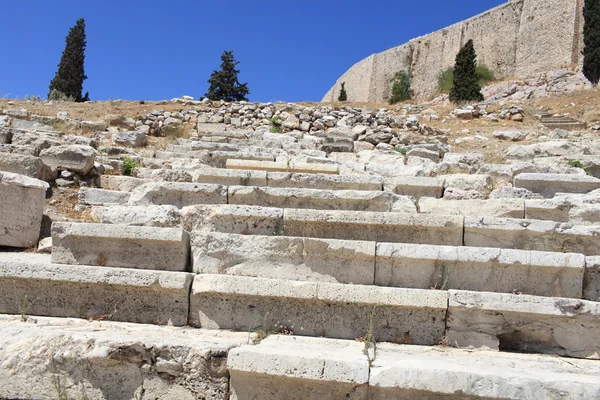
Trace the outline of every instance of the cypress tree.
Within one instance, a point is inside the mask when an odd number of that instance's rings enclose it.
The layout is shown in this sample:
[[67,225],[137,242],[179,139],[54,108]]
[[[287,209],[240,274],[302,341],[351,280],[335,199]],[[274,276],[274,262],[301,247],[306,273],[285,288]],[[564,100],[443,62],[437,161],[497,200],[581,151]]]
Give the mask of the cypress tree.
[[472,39],[469,40],[460,50],[456,57],[454,70],[453,87],[450,92],[449,97],[452,102],[475,101],[484,101],[476,70],[477,65],[476,60],[476,55]]
[[50,88],[49,97],[53,90],[60,92],[67,98],[71,98],[78,102],[89,100],[89,94],[82,98],[83,82],[87,77],[84,71],[85,50],[86,45],[85,22],[83,18],[76,21],[76,25],[71,28],[66,39],[66,44],[55,76],[50,83],[49,90]]
[[213,71],[208,82],[210,85],[208,91],[204,96],[211,100],[240,101],[248,101],[247,97],[249,90],[246,83],[239,83],[238,78],[239,70],[235,68],[239,63],[233,56],[233,51],[224,51],[221,57],[222,62],[220,71]]
[[341,90],[338,99],[338,101],[343,102],[347,101],[347,93],[345,89],[345,82],[342,82],[341,85]]
[[583,73],[590,82],[595,85],[600,81],[600,0],[586,0],[583,10],[584,24],[583,34],[584,38],[583,60]]
[[410,79],[409,74],[405,71],[398,71],[392,80],[393,83],[392,88],[392,95],[389,101],[392,105],[402,101],[405,101],[411,98],[410,89]]

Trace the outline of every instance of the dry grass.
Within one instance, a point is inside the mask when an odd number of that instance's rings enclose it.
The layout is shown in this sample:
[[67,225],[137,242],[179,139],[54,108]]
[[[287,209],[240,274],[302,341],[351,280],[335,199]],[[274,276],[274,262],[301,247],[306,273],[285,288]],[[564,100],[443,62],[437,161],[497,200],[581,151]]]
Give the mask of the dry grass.
[[47,207],[47,211],[63,216],[70,220],[84,222],[94,222],[88,209],[82,212],[77,210],[76,207],[78,203],[78,189],[68,188],[54,188],[52,198],[46,202]]

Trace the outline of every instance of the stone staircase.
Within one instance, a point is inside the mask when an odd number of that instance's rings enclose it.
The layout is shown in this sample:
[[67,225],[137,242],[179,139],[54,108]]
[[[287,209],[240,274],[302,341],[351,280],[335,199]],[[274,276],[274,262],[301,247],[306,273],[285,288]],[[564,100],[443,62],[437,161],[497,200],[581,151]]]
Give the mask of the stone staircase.
[[545,127],[552,130],[556,129],[560,129],[570,131],[576,131],[585,130],[587,127],[586,123],[577,120],[568,116],[556,116],[548,110],[530,108],[528,111],[531,115],[535,116],[541,123]]
[[[101,188],[81,188],[78,207],[90,209],[94,222],[55,222],[52,227],[52,255],[0,252],[0,398],[205,399],[392,399],[600,399],[600,227],[593,218],[600,180],[580,173],[515,173],[511,180],[514,188],[536,193],[538,198],[444,200],[444,190],[459,186],[466,191],[489,186],[489,174],[442,174],[432,177],[371,174],[362,154],[338,155],[287,146],[281,148],[241,131],[216,131],[169,147],[137,171],[137,177],[101,176]],[[390,164],[397,172],[411,165]]]

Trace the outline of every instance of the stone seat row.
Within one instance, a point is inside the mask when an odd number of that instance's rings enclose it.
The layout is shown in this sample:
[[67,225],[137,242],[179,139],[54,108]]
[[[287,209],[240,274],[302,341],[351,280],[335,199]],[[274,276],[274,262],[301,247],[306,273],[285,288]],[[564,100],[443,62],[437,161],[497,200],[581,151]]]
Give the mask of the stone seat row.
[[324,337],[353,340],[371,332],[380,341],[404,344],[435,345],[445,342],[460,348],[468,347],[564,355],[577,358],[600,359],[600,303],[583,300],[485,292],[425,290],[316,282],[308,282],[224,275],[212,275],[114,268],[97,266],[56,265],[49,262],[49,258],[33,254],[22,254],[16,257],[0,256],[0,285],[3,295],[0,299],[0,313],[10,314],[99,319],[161,325],[186,326],[209,329],[228,329],[240,331],[292,332],[296,335]]
[[[365,344],[350,340],[272,335],[254,345],[249,340],[259,341],[255,334],[135,324],[109,321],[89,321],[67,318],[35,317],[35,323],[23,322],[13,315],[0,315],[0,333],[5,351],[0,353],[0,365],[14,366],[14,360],[23,360],[14,368],[0,368],[0,398],[38,398],[41,393],[55,393],[58,379],[67,398],[97,398],[128,399],[138,397],[166,398],[176,392],[178,398],[257,399],[287,400],[292,399],[319,400],[323,398],[361,400],[446,398],[451,399],[549,399],[559,392],[563,398],[584,400],[597,398],[600,393],[600,364],[595,360],[563,359],[548,355],[503,353],[436,346],[401,345],[390,343],[377,343],[376,358],[371,348],[371,363],[364,353]],[[105,354],[109,362],[98,362],[99,354]],[[52,368],[46,368],[49,356],[53,359]]]
[[543,296],[582,298],[593,300],[600,298],[600,257],[586,257],[582,255],[522,250],[398,243],[277,236],[245,235],[204,231],[193,231],[190,238],[187,232],[179,228],[160,228],[88,223],[54,223],[52,230],[53,246],[51,259],[54,264],[84,265],[169,271],[235,275],[307,281],[427,289],[453,289],[510,293],[517,292]]

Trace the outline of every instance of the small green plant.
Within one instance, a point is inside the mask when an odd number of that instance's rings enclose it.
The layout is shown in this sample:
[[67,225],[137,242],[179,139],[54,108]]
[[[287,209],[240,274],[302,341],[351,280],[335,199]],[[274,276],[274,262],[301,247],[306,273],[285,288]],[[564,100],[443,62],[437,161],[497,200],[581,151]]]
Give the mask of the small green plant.
[[568,162],[570,167],[574,168],[578,168],[583,169],[588,176],[593,176],[591,171],[589,167],[585,168],[581,161],[577,160],[571,160]]
[[141,164],[135,160],[129,157],[126,157],[123,161],[123,174],[126,176],[132,176],[132,175],[135,171],[135,170],[141,166]]
[[34,303],[37,301],[37,297],[30,301],[27,294],[26,293],[19,303],[19,310],[21,317],[21,322],[27,322],[28,318],[27,314],[29,314],[29,312]]
[[394,147],[394,151],[395,151],[405,156],[406,156],[407,152],[408,154],[408,149],[406,148],[400,148]]
[[345,82],[342,82],[341,85],[341,90],[338,99],[338,101],[343,102],[347,101],[347,93],[345,89]]
[[410,79],[409,74],[405,71],[398,71],[394,76],[392,80],[392,94],[390,100],[389,99],[390,104],[396,104],[396,103],[408,100],[411,98],[410,89]]
[[72,96],[68,96],[56,89],[52,89],[49,95],[48,96],[48,100],[53,101],[58,101],[75,102],[75,100]]
[[255,337],[252,340],[252,344],[256,345],[258,344],[271,335],[275,334],[284,335],[294,335],[294,330],[295,326],[289,320],[288,322],[289,326],[278,322],[271,328],[267,325],[267,320],[269,313],[268,311],[263,318],[262,326],[259,328],[252,331],[251,332],[255,333]]
[[447,286],[449,278],[449,270],[447,266],[443,264],[440,278],[440,282],[435,284],[432,288],[432,289],[445,291],[447,288]]
[[282,124],[280,119],[278,116],[274,116],[269,120],[272,126],[270,130],[271,133],[281,133],[282,131]]
[[358,339],[364,343],[363,353],[367,358],[369,367],[373,367],[373,364],[377,358],[377,344],[376,337],[374,333],[374,323],[375,313],[378,306],[379,305],[375,305],[372,310],[370,314],[369,321],[366,336]]

